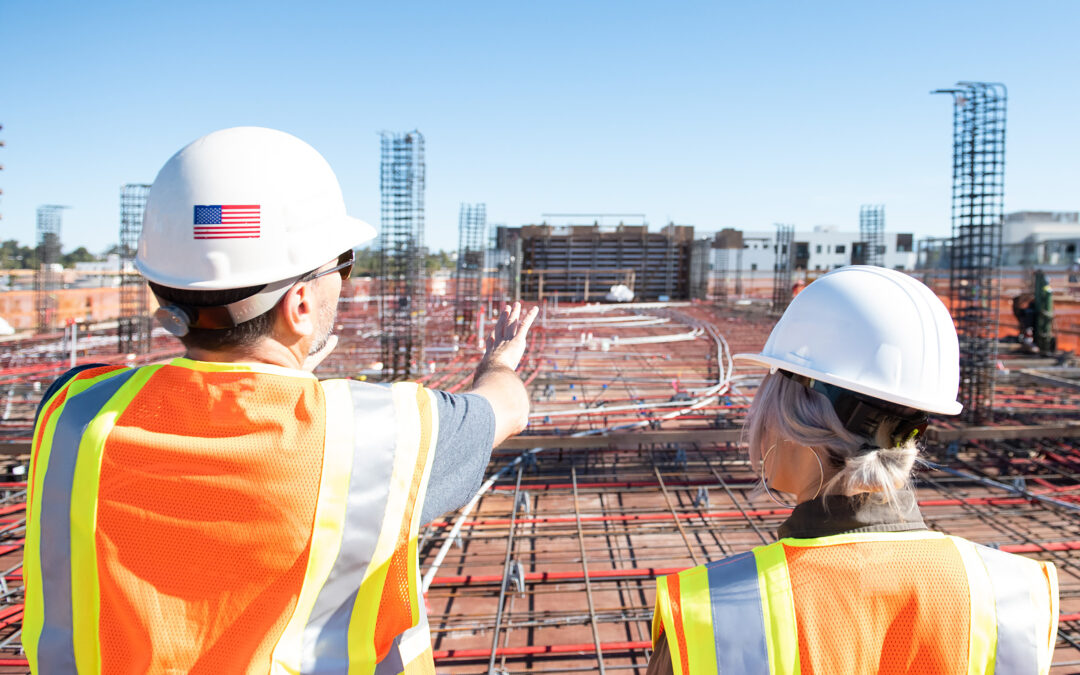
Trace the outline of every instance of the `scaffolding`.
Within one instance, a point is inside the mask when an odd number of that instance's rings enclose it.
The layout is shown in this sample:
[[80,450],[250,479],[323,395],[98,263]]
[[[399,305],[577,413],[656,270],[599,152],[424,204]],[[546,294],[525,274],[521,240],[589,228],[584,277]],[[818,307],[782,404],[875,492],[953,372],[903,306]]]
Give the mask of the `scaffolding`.
[[424,234],[424,197],[425,177],[424,138],[417,130],[404,133],[382,132],[381,139],[380,188],[381,196],[381,226],[379,238],[378,291],[382,369],[384,379],[390,381],[412,378],[419,374],[423,361],[423,344],[426,309],[426,288]]
[[1007,93],[1005,86],[998,83],[960,82],[955,87],[932,92],[950,94],[954,102],[952,204],[951,209],[952,231],[949,296],[960,344],[960,401],[964,406],[964,418],[974,423],[992,420],[997,357],[998,307],[1000,289],[1004,187],[1006,116]]
[[126,184],[120,190],[120,209],[121,213],[119,239],[120,311],[118,323],[118,348],[120,353],[142,354],[148,352],[150,347],[151,321],[148,309],[146,281],[134,266],[139,237],[142,227],[143,215],[150,186],[146,184]]
[[37,270],[35,276],[35,305],[37,313],[37,333],[46,333],[55,331],[58,305],[57,291],[62,287],[61,242],[62,211],[67,206],[51,205],[43,205],[37,208],[36,220],[37,240]]
[[882,266],[884,262],[885,244],[885,205],[871,205],[865,204],[860,207],[859,227],[860,231],[860,238],[865,247],[864,264],[878,266]]
[[773,312],[779,314],[786,309],[792,297],[793,261],[793,247],[794,225],[776,224],[777,232],[777,237],[775,245],[775,256],[773,286],[772,307]]
[[474,204],[461,203],[459,215],[459,240],[458,255],[455,273],[455,332],[461,339],[468,339],[477,329],[476,323],[483,301],[482,289],[485,266],[486,205],[482,203]]

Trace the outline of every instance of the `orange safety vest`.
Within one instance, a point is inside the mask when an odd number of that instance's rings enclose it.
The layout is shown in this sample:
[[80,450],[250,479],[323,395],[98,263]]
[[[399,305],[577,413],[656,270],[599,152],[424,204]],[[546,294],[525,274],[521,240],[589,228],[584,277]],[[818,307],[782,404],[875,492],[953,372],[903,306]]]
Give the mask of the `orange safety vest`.
[[266,365],[209,363],[177,359],[168,364],[137,368],[103,367],[81,371],[45,403],[34,431],[24,568],[26,594],[22,641],[33,671],[45,673],[185,672],[434,674],[431,643],[418,582],[417,532],[439,428],[434,394],[413,382],[381,386],[346,380],[319,381],[309,373]]
[[998,672],[1017,674],[1048,673],[1056,639],[1057,581],[1054,564],[1012,555],[938,532],[850,533],[811,539],[784,538],[774,544],[658,579],[653,631],[654,647],[666,638],[675,675],[877,673],[925,673],[965,675]]

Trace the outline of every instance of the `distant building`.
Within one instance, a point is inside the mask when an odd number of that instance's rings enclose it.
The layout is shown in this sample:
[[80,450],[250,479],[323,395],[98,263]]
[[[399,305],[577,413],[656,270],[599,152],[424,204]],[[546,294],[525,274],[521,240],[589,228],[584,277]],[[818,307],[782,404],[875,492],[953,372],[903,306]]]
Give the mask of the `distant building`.
[[[601,225],[597,224],[577,225],[526,225],[519,228],[502,228],[496,233],[497,247],[512,252],[520,267],[518,282],[522,299],[533,301],[547,298],[574,302],[602,301],[614,285],[623,285],[632,290],[638,300],[687,300],[696,292],[696,297],[703,297],[707,278],[702,274],[692,275],[695,244],[693,226],[670,224],[652,233],[643,219],[640,224]],[[697,267],[707,269],[709,248],[697,249],[704,258]]]
[[[865,262],[867,252],[858,232],[840,231],[834,226],[818,225],[811,231],[795,232],[793,243],[793,265],[796,271],[811,272],[824,272],[841,267]],[[742,239],[741,271],[772,271],[776,258],[776,231],[744,231]],[[883,260],[886,267],[904,270],[914,270],[916,259],[913,233],[887,233],[885,237]]]
[[1080,212],[1021,211],[1008,214],[1004,217],[1002,233],[1003,253],[1003,265],[1008,266],[1036,265],[1041,266],[1068,266],[1080,258]]

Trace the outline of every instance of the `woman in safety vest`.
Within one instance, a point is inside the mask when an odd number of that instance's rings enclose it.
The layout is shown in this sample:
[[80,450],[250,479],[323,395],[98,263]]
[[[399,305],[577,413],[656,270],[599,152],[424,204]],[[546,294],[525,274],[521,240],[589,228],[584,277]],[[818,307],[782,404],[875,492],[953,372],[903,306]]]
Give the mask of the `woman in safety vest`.
[[1047,673],[1056,639],[1057,587],[1054,565],[1002,552],[925,528],[909,481],[928,414],[956,415],[962,408],[955,398],[959,380],[958,342],[952,319],[943,304],[927,287],[901,272],[870,266],[851,266],[824,275],[796,297],[773,330],[762,352],[734,357],[770,368],[750,408],[747,425],[750,458],[767,491],[793,494],[797,505],[780,528],[778,542],[659,579],[653,629],[654,652],[648,674],[711,675],[726,673]]

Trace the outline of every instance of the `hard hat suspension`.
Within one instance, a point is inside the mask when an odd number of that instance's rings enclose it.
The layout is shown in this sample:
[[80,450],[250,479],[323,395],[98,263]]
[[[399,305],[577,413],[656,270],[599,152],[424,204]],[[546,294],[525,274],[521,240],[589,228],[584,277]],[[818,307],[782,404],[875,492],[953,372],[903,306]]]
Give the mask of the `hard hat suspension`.
[[[854,392],[816,379],[782,370],[777,371],[789,379],[825,396],[829,401],[844,427],[853,433],[871,440],[875,438],[880,427],[887,422],[896,421],[896,425],[889,435],[894,448],[925,433],[928,423],[926,412],[913,408],[899,405]],[[869,447],[876,447],[872,442]]]
[[[159,305],[154,315],[168,332],[178,337],[183,337],[193,328],[208,330],[224,330],[233,328],[271,310],[290,288],[305,275],[295,277],[267,284],[248,297],[222,306],[201,306],[177,302],[162,296],[157,289],[152,288]],[[161,290],[168,294],[163,286]]]

